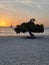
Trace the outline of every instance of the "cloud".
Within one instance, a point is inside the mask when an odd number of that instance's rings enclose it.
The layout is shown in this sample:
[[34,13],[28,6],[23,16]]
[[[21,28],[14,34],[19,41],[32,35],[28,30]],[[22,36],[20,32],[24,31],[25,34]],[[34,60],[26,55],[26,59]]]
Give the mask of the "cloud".
[[28,3],[37,4],[41,3],[39,4],[49,4],[49,1],[47,0],[16,0],[16,2],[23,3]]
[[[46,5],[48,8],[49,2],[49,0],[0,0],[0,4],[1,4],[3,5],[0,5],[0,9],[2,6],[2,8],[7,9],[14,12],[19,11],[24,11],[25,9],[25,12],[29,11],[27,12],[31,11],[29,12],[34,12],[38,11],[36,12],[40,11],[41,13],[41,10],[44,10],[46,9]],[[45,8],[45,9],[44,9],[44,8]]]
[[2,4],[6,6],[8,8],[12,8],[10,9],[15,8],[15,11],[17,7],[18,9],[20,5],[22,9],[24,7],[28,8],[26,7],[31,8],[43,9],[43,5],[44,6],[48,4],[49,6],[49,1],[47,0],[0,0],[0,4]]
[[23,3],[32,3],[32,0],[16,0],[16,2]]
[[8,9],[8,8],[1,4],[0,3],[0,8],[7,9]]
[[43,10],[43,6],[45,6],[47,4],[49,4],[46,0],[16,0],[17,3],[22,4],[25,6],[32,8],[36,8],[41,10],[42,8]]
[[16,12],[16,9],[14,9],[16,3],[15,2],[17,1],[11,0],[0,0],[0,8],[10,11]]
[[40,9],[42,9],[42,7],[38,4],[36,7]]

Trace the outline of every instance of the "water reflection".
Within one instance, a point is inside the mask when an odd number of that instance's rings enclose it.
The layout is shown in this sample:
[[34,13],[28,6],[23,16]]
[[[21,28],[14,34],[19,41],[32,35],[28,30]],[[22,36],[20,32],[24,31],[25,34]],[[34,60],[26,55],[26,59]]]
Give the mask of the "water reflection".
[[0,36],[5,36],[12,35],[16,35],[15,31],[10,27],[0,27]]

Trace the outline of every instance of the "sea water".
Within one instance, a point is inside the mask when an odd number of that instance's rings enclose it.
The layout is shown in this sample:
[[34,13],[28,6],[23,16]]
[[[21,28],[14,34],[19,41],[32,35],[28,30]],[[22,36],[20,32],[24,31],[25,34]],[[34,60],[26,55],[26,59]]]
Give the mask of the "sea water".
[[11,27],[0,27],[0,36],[15,36],[16,34],[13,28]]
[[[16,34],[16,33],[12,27],[0,27],[0,36],[14,36],[18,35],[19,36],[24,35],[22,36],[29,35],[28,31],[27,33],[22,33]],[[45,26],[44,31],[43,33],[33,33],[36,35],[49,35],[49,28],[47,26],[46,28]]]

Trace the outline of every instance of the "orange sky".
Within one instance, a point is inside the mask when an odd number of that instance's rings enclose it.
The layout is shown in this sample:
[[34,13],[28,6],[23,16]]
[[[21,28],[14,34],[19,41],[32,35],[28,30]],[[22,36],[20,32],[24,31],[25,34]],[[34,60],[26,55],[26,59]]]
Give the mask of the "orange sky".
[[[0,26],[8,26],[12,25],[15,26],[22,23],[23,22],[27,22],[33,17],[27,17],[23,18],[25,17],[21,17],[17,18],[19,17],[15,18],[10,18],[2,17],[4,18],[0,18]],[[44,26],[49,26],[48,20],[43,18],[40,19],[37,17],[38,18],[34,17],[36,19],[35,23],[44,24]],[[46,23],[46,21],[47,21],[47,22]]]
[[43,25],[48,27],[49,25],[49,0],[36,0],[38,1],[34,0],[0,0],[0,26],[10,26],[11,25],[16,26],[16,25],[21,23],[24,22],[28,22],[31,18],[35,18],[36,19],[36,23],[43,24]]

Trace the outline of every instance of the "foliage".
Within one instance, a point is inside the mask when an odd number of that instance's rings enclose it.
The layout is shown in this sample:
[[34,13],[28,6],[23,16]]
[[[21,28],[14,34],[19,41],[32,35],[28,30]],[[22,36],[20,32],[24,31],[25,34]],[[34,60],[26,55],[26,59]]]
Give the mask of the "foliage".
[[25,23],[20,24],[22,25],[17,25],[17,27],[15,29],[16,33],[24,32],[23,33],[27,32],[31,33],[29,32],[38,33],[43,33],[44,32],[44,28],[43,24],[39,25],[40,24],[36,24],[34,23],[35,19],[30,19],[30,21]]

